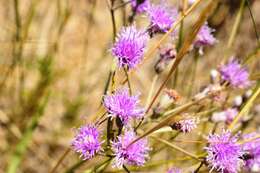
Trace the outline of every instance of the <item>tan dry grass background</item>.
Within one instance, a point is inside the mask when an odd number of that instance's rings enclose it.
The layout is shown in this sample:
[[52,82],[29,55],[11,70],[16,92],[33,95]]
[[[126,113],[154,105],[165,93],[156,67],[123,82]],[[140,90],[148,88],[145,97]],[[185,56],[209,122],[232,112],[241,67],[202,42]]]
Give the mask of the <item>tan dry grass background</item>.
[[[68,0],[19,0],[19,8],[21,21],[22,35],[28,33],[27,37],[23,38],[22,61],[13,70],[1,91],[0,102],[0,172],[5,172],[11,153],[19,140],[23,131],[31,118],[26,115],[19,114],[27,98],[35,87],[40,77],[38,70],[38,61],[47,55],[57,46],[52,55],[55,78],[49,86],[51,93],[47,106],[36,130],[33,134],[33,138],[19,168],[19,172],[48,172],[69,145],[73,134],[72,128],[77,126],[89,120],[89,116],[93,115],[99,107],[105,84],[112,61],[109,49],[112,43],[112,29],[109,11],[105,0],[78,0],[74,1]],[[226,16],[225,23],[217,28],[217,38],[219,42],[215,47],[205,49],[205,55],[200,58],[196,79],[194,93],[208,81],[209,71],[222,61],[224,56],[237,54],[242,59],[255,49],[256,45],[255,36],[248,10],[245,11],[239,31],[232,48],[227,51],[226,44],[234,22],[235,14]],[[1,82],[8,70],[13,58],[14,37],[17,31],[15,21],[13,0],[0,0],[0,75]],[[154,54],[131,78],[134,88],[142,93],[142,104],[145,104],[148,91],[147,86],[151,86],[154,73],[152,67],[156,59]],[[255,1],[252,7],[256,21],[258,32],[260,32],[260,1]],[[74,164],[78,159],[77,155],[71,153],[59,169],[59,173],[70,165]],[[201,10],[200,6],[194,13],[185,20],[185,26],[187,30]],[[182,72],[191,64],[190,56],[185,59],[180,68],[180,83],[182,79]],[[259,73],[260,65],[259,57],[257,61],[251,64],[250,69],[254,73]],[[122,26],[120,10],[116,12],[118,29]],[[145,26],[145,17],[139,17],[137,25]],[[184,95],[183,86],[179,85],[176,89]],[[28,26],[28,31],[24,28],[29,19],[32,14],[32,18]],[[21,74],[24,74],[24,81],[21,83]],[[69,17],[63,22],[67,12]],[[184,84],[190,84],[188,79]],[[161,83],[157,82],[156,87]],[[92,3],[96,3],[95,8]],[[159,80],[163,79],[163,74]],[[23,89],[19,89],[22,85]]]

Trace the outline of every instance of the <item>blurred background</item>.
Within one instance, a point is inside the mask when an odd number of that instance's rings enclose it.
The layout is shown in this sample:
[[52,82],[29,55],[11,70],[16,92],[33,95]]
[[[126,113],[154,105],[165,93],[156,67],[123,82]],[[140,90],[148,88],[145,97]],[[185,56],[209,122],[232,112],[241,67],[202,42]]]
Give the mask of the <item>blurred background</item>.
[[[113,32],[109,6],[106,0],[0,0],[0,130],[0,172],[5,172],[9,163],[20,163],[17,172],[36,173],[48,173],[69,146],[74,133],[72,129],[84,123],[93,121],[93,116],[100,106],[113,60],[110,51],[113,41]],[[190,98],[185,87],[193,84],[192,94],[198,92],[209,80],[209,70],[216,68],[226,57],[234,55],[241,59],[251,57],[251,61],[247,64],[254,79],[259,79],[260,59],[252,57],[260,57],[260,53],[254,29],[248,8],[244,6],[242,10],[233,44],[227,48],[228,41],[239,12],[241,0],[222,0],[208,22],[211,27],[216,29],[214,34],[218,40],[217,44],[204,50],[204,55],[200,57],[194,83],[190,80],[192,76],[186,74],[186,70],[193,62],[191,53],[181,64],[179,70],[179,76],[175,85],[170,82],[168,87],[176,89],[184,97]],[[134,90],[142,93],[142,104],[145,105],[148,92],[147,86],[151,86],[155,72],[153,67],[158,59],[158,53],[155,54],[130,76]],[[116,9],[115,14],[117,32],[124,25],[132,10],[128,3],[122,8]],[[201,4],[184,20],[184,32],[191,30],[191,27],[208,0],[202,0]],[[260,0],[250,0],[250,6],[255,19],[256,28],[260,34]],[[78,155],[71,152],[57,172],[64,172],[79,161]],[[139,14],[136,18],[136,24],[140,27],[146,26],[149,22],[145,16]],[[83,172],[84,168],[91,167],[94,162],[98,162],[98,157],[80,168],[77,172]],[[182,0],[168,0],[177,8],[181,8]],[[155,86],[158,87],[166,74],[167,70],[161,74]],[[158,35],[149,44],[150,48],[162,35]],[[123,4],[123,0],[116,0],[115,5]]]

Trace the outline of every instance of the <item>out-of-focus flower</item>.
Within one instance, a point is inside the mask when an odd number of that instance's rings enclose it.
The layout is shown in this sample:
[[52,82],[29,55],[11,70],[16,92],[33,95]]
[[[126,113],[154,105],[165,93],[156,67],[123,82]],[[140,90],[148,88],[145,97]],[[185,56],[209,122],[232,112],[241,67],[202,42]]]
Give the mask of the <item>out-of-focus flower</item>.
[[180,132],[188,133],[192,131],[193,129],[197,128],[198,121],[199,120],[193,117],[189,118],[185,118],[179,121],[178,121],[171,125],[172,129],[182,131]]
[[245,88],[249,86],[250,86],[249,75],[249,74],[246,68],[242,67],[236,59],[232,57],[227,64],[221,66],[219,69],[221,76],[222,80],[223,80],[229,83],[234,88]]
[[131,5],[133,10],[136,10],[137,13],[141,13],[146,12],[146,11],[150,4],[150,1],[148,0],[131,0]]
[[237,136],[232,136],[232,134],[228,131],[223,131],[222,134],[218,135],[219,134],[213,134],[208,136],[208,140],[209,146],[205,148],[208,154],[206,159],[209,165],[212,169],[210,170],[215,170],[222,173],[237,173],[240,169],[241,167],[244,163],[242,159],[241,159],[244,153],[241,147],[237,142],[238,139]]
[[101,143],[99,140],[100,135],[98,129],[93,125],[87,125],[83,126],[78,129],[76,134],[72,142],[72,146],[75,151],[78,152],[83,159],[83,160],[87,160],[92,158],[96,154],[100,151],[101,151]]
[[238,110],[235,108],[229,108],[224,111],[226,116],[226,123],[228,124],[232,123],[232,122],[237,115],[238,114]]
[[116,141],[112,142],[112,149],[115,155],[115,158],[113,164],[114,167],[123,168],[121,167],[125,164],[139,166],[143,166],[149,157],[148,152],[149,154],[150,149],[148,145],[148,142],[146,138],[143,138],[134,143],[130,145],[129,145],[132,141],[136,139],[137,137],[134,131],[130,130],[126,131],[125,132],[125,133],[118,136]]
[[150,35],[152,35],[155,33],[162,33],[166,32],[171,28],[173,24],[176,20],[178,15],[178,11],[177,10],[166,5],[167,3],[166,4],[163,0],[160,4],[151,4],[147,10],[147,13],[150,20],[151,26],[149,30],[150,31]]
[[159,73],[161,73],[167,66],[175,57],[176,55],[176,51],[173,47],[172,45],[168,45],[165,47],[160,49],[159,55],[159,59],[156,63],[154,67],[156,72]]
[[176,168],[172,168],[168,170],[167,173],[181,173],[182,171],[180,169]]
[[145,50],[149,37],[145,30],[137,30],[136,26],[134,25],[132,26],[124,27],[117,36],[116,42],[115,43],[112,48],[112,54],[117,58],[119,67],[127,67],[130,69],[135,67],[140,63],[143,58]]
[[254,140],[246,142],[243,145],[243,149],[245,153],[245,156],[243,157],[245,161],[245,167],[247,171],[258,172],[260,172],[260,138],[256,139],[253,138],[257,137],[260,134],[255,133],[251,133],[243,136],[243,139],[246,141],[252,139]]
[[234,119],[237,115],[238,114],[238,110],[235,108],[229,108],[225,110],[220,112],[216,112],[212,114],[211,120],[214,122],[225,122],[226,124],[230,124]]
[[210,28],[207,24],[207,23],[203,25],[200,29],[197,35],[196,39],[194,43],[194,46],[197,48],[199,48],[200,54],[203,54],[203,47],[205,46],[209,46],[214,45],[217,41],[213,35],[212,34],[214,31],[214,29]]
[[130,119],[141,118],[144,114],[144,109],[140,107],[139,106],[139,95],[131,96],[130,97],[128,89],[124,88],[117,90],[114,94],[110,95],[106,95],[104,98],[104,105],[107,110],[112,116],[116,116],[119,117],[123,124],[127,124],[128,123]]

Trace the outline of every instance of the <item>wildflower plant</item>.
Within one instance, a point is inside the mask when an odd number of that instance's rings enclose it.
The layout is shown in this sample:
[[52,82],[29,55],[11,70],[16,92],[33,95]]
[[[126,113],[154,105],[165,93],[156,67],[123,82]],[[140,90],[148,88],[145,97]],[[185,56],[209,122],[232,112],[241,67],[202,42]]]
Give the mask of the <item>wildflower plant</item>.
[[[110,13],[113,35],[108,41],[109,45],[104,52],[109,52],[104,55],[98,65],[93,65],[94,72],[98,71],[102,77],[95,76],[95,80],[103,83],[104,90],[97,92],[100,97],[89,97],[86,105],[92,105],[85,112],[87,123],[82,123],[75,133],[72,139],[70,148],[82,159],[67,169],[67,173],[75,171],[85,164],[86,172],[112,172],[116,171],[135,172],[166,172],[171,173],[192,172],[197,173],[202,172],[236,173],[243,171],[256,172],[260,170],[260,147],[259,136],[256,132],[258,112],[252,108],[259,99],[260,88],[258,83],[251,80],[259,81],[259,76],[254,67],[258,64],[249,64],[257,60],[252,58],[255,54],[249,57],[245,56],[241,61],[233,57],[226,61],[229,51],[235,50],[234,43],[234,38],[238,32],[237,28],[233,28],[227,49],[220,53],[206,54],[224,43],[220,34],[215,33],[223,32],[211,17],[218,9],[218,1],[212,0],[204,5],[200,5],[201,0],[193,1],[180,1],[132,0],[128,1],[118,0],[107,0],[107,5]],[[72,118],[75,112],[81,112],[77,108],[78,104],[71,104],[64,114],[67,119]],[[70,152],[66,152],[52,169],[51,173],[56,172],[65,157]],[[80,86],[81,91],[87,88],[91,93],[92,87]],[[29,105],[23,113],[34,111]],[[99,24],[96,16],[92,16],[93,22]],[[104,73],[101,69],[108,71],[108,75],[103,78]],[[195,18],[190,17],[196,9]],[[101,88],[96,84],[93,90]],[[197,58],[205,52],[205,57]],[[10,171],[17,165],[11,165]],[[98,110],[93,114],[93,108]],[[180,156],[186,160],[179,160]],[[100,100],[97,105],[96,98]],[[91,45],[96,43],[86,42]],[[30,103],[34,101],[32,96]],[[250,130],[254,132],[248,134]]]

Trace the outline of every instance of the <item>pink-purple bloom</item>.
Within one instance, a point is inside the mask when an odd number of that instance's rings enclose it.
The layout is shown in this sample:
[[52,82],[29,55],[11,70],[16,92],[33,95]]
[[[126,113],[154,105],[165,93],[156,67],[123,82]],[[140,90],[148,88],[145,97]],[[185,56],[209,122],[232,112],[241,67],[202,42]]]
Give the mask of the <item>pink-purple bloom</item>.
[[159,4],[151,4],[147,10],[147,13],[150,20],[151,26],[150,31],[151,29],[151,33],[163,32],[167,32],[172,26],[176,20],[178,15],[178,11],[174,8],[172,8],[166,5],[167,4],[163,1]]
[[133,26],[123,27],[120,32],[117,36],[116,42],[114,44],[112,48],[112,54],[117,58],[119,67],[126,67],[130,69],[135,67],[140,63],[143,58],[145,50],[149,37],[145,30],[138,30],[134,24]]
[[139,140],[132,144],[130,143],[137,138],[137,137],[134,131],[130,130],[126,131],[125,132],[125,133],[117,137],[117,140],[112,142],[112,149],[115,155],[115,158],[113,164],[114,167],[122,168],[123,165],[128,164],[126,165],[142,166],[144,165],[146,161],[149,157],[148,152],[149,154],[150,149],[148,145],[148,142],[146,138],[143,138]]
[[208,136],[208,141],[209,145],[205,148],[207,152],[207,156],[206,159],[208,163],[211,168],[211,170],[215,170],[222,173],[237,173],[240,169],[243,164],[243,159],[242,161],[243,154],[242,147],[237,143],[238,137],[236,136],[232,136],[232,134],[228,131],[223,131],[222,134],[218,135],[219,134],[213,134]]
[[174,130],[178,130],[185,133],[189,133],[190,132],[197,127],[198,120],[195,118],[187,118],[183,119],[179,121],[176,122],[172,125],[171,126]]
[[150,1],[148,0],[131,0],[131,5],[133,10],[136,10],[137,13],[142,13],[146,11],[150,4]]
[[85,125],[76,130],[78,131],[76,133],[76,134],[72,142],[72,146],[74,150],[78,153],[80,153],[80,157],[82,157],[84,161],[85,160],[91,159],[96,154],[102,150],[101,145],[102,141],[101,143],[99,139],[100,135],[98,129],[93,125]]
[[155,70],[157,73],[161,73],[167,66],[171,61],[172,60],[174,59],[176,55],[176,51],[171,44],[169,44],[167,45],[159,50],[159,59],[156,63],[154,67],[155,67]]
[[207,24],[207,23],[203,25],[200,29],[198,33],[195,41],[194,44],[195,47],[200,49],[200,53],[203,54],[203,50],[202,50],[204,46],[209,46],[214,45],[217,41],[215,37],[214,37],[212,33],[214,32],[214,29],[210,28]]
[[251,133],[243,136],[243,138],[246,142],[246,140],[255,139],[243,144],[243,149],[246,154],[245,161],[245,166],[246,170],[254,172],[260,172],[260,138],[256,139],[255,138],[260,134],[255,133]]
[[215,30],[211,28],[206,24],[204,24],[200,29],[197,36],[195,44],[196,46],[200,46],[213,45],[216,41],[215,37],[212,34]]
[[119,117],[123,124],[127,124],[128,123],[130,119],[134,119],[143,117],[144,113],[144,109],[139,106],[139,95],[130,96],[129,93],[128,89],[124,88],[122,88],[118,90],[113,94],[111,95],[106,95],[104,98],[104,105],[107,110],[112,116],[116,116]]
[[245,88],[249,86],[250,84],[249,78],[249,74],[246,68],[243,67],[236,59],[232,58],[231,58],[227,64],[221,66],[219,69],[221,76],[222,80],[223,80],[227,82],[234,88]]

